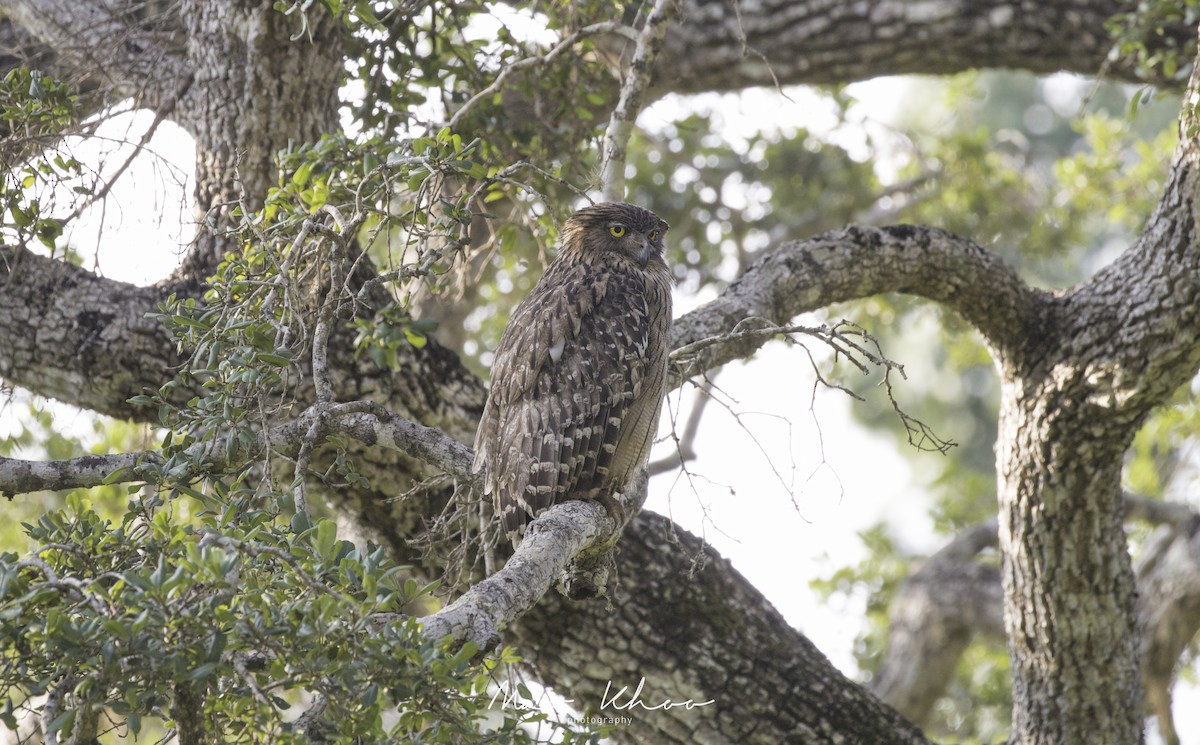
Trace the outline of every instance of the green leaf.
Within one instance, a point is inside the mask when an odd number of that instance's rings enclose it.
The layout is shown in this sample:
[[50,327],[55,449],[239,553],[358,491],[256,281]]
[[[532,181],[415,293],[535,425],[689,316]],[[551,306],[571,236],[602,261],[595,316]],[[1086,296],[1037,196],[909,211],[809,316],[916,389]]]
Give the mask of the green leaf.
[[214,670],[218,667],[217,663],[210,662],[201,665],[192,670],[186,675],[186,679],[192,681],[199,681],[208,678]]
[[337,540],[336,532],[337,530],[336,523],[327,519],[320,520],[316,527],[316,540],[314,546],[319,556],[326,558],[333,558]]
[[34,222],[30,212],[15,204],[11,204],[10,209],[13,216],[13,221],[16,226],[20,228],[24,228],[28,227]]
[[296,170],[292,178],[292,183],[301,188],[304,188],[308,182],[312,170],[315,162],[309,161],[300,165]]
[[49,732],[69,731],[73,724],[77,711],[73,709],[62,713],[53,720],[48,726]]
[[418,349],[423,348],[427,343],[427,338],[421,334],[408,327],[407,326],[404,330],[405,337],[412,346]]
[[307,514],[303,512],[297,512],[292,517],[290,524],[291,532],[297,535],[302,534],[311,529],[312,525]]
[[130,467],[121,467],[112,471],[103,478],[101,483],[104,485],[108,485],[116,483],[121,480],[121,478],[127,471],[131,470]]
[[213,663],[219,662],[228,640],[227,634],[219,630],[214,632],[206,651],[206,658]]

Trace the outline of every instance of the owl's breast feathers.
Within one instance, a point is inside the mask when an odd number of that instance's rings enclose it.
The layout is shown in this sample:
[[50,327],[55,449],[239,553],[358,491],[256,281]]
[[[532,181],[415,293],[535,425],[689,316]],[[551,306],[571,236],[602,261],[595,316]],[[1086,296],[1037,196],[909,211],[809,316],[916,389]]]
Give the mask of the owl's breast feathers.
[[605,499],[625,489],[646,460],[656,429],[665,384],[668,336],[671,316],[671,276],[663,261],[651,263],[646,270],[630,262],[564,262],[560,256],[515,310],[498,347],[492,371],[492,386],[476,439],[475,471],[485,470],[485,489],[492,494],[506,534],[519,535],[538,512],[566,499]]

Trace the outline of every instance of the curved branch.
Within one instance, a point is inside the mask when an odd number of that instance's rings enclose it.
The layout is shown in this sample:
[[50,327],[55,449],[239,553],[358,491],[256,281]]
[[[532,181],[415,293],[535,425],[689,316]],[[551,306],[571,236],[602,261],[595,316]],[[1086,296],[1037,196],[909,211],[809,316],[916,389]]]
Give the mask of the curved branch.
[[714,705],[692,708],[680,705],[654,710],[633,706],[631,723],[614,733],[618,742],[651,742],[669,745],[702,742],[755,743],[869,743],[885,745],[928,743],[919,729],[836,669],[808,638],[792,626],[727,560],[712,556],[703,541],[654,513],[642,512],[626,527],[617,559],[620,581],[610,603],[575,603],[553,592],[510,628],[506,637],[541,678],[582,707],[599,708],[606,694],[641,687],[645,707],[669,701],[715,701]]
[[[746,318],[765,318],[778,322],[831,303],[892,291],[908,292],[942,302],[980,329],[1001,359],[1045,319],[1040,310],[1046,296],[1026,286],[1004,262],[973,242],[930,227],[898,226],[883,228],[847,228],[803,241],[785,243],[755,263],[718,299],[676,320],[672,328],[673,347],[688,352],[674,359],[673,387],[692,376],[752,353],[775,334],[733,333]],[[154,291],[99,278],[83,270],[23,251],[9,264],[0,262],[0,278],[16,291],[0,293],[0,338],[13,338],[14,344],[0,349],[0,375],[52,396],[60,389],[47,387],[47,375],[59,375],[66,400],[103,411],[134,412],[125,399],[141,391],[106,384],[99,389],[109,398],[102,403],[78,395],[94,382],[95,362],[87,352],[102,341],[114,346],[106,354],[119,361],[132,354],[129,363],[106,367],[134,380],[166,380],[168,364],[160,360],[152,370],[133,375],[129,369],[155,359],[140,347],[128,347],[125,340],[154,335],[143,315],[153,307]],[[468,449],[433,428],[420,428],[378,406],[367,412],[359,402],[360,415],[347,418],[347,408],[326,411],[341,416],[323,424],[370,444],[387,443],[468,482],[474,479],[464,461]],[[11,477],[0,481],[9,492],[95,485],[104,468],[130,467],[129,461],[115,456],[108,462],[82,458],[69,464],[7,464]],[[312,408],[303,417],[271,430],[261,444],[286,452],[295,441],[292,428],[311,422]],[[81,300],[80,308],[40,307],[66,284],[74,290],[60,297]],[[38,335],[21,334],[21,327],[40,325],[67,335],[64,343],[48,343],[45,329]],[[129,294],[141,298],[133,307],[123,307],[120,324],[116,312],[101,311],[105,302],[128,300]],[[220,452],[206,455],[215,469],[223,468]],[[29,262],[38,268],[27,275],[18,271],[21,262]],[[126,480],[145,478],[134,468]],[[156,349],[171,348],[168,341],[160,340]],[[38,354],[56,356],[37,364]],[[33,277],[17,283],[17,276]]]
[[0,76],[19,64],[34,64],[59,79],[66,80],[81,97],[82,114],[85,118],[126,97],[138,97],[147,106],[157,108],[178,89],[180,82],[189,77],[180,19],[170,4],[122,2],[100,2],[96,0],[0,0],[0,15],[17,28],[10,33],[23,42],[18,55],[0,55]]
[[[731,332],[743,319],[762,316],[780,325],[802,313],[840,302],[887,292],[904,292],[937,301],[960,314],[984,335],[996,356],[1002,359],[1022,348],[1030,336],[1038,339],[1043,321],[1042,308],[1049,296],[1026,285],[1004,261],[972,241],[933,227],[904,225],[879,228],[850,227],[805,240],[784,243],[751,265],[719,298],[676,320],[672,330],[673,349]],[[754,353],[768,338],[742,334],[728,343],[708,347],[683,360],[677,360],[671,378],[673,387],[699,373]]]
[[1163,195],[1134,245],[1093,277],[1056,301],[1054,311],[1061,320],[1062,332],[1048,343],[1060,347],[1058,354],[1088,360],[1088,381],[1095,391],[1092,397],[1101,409],[1125,412],[1122,420],[1136,425],[1144,414],[1193,378],[1200,363],[1200,232],[1197,227],[1200,210],[1200,142],[1195,135],[1200,119],[1195,103],[1200,99],[1200,69],[1193,72],[1180,119],[1180,141]]

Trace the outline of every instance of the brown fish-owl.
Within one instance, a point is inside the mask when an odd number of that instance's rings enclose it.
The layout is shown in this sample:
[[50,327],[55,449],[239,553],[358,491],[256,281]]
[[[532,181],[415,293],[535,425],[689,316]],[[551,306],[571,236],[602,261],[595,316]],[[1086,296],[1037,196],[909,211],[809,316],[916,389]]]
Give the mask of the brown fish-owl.
[[614,494],[625,491],[646,461],[656,431],[666,379],[673,278],[664,258],[663,239],[669,225],[651,211],[626,203],[603,203],[577,211],[563,225],[558,253],[532,291],[515,309],[496,351],[491,373],[491,388],[476,438],[474,470],[483,470],[485,488],[492,496],[505,533],[515,540],[535,516],[552,505],[571,499],[600,501],[614,518],[622,514]]

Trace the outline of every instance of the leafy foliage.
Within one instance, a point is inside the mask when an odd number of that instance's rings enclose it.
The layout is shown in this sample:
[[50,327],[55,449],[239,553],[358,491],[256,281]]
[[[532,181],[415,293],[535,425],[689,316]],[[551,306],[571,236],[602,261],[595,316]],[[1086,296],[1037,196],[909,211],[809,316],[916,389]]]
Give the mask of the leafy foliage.
[[3,159],[4,174],[0,184],[0,239],[23,245],[33,238],[52,251],[63,231],[61,220],[51,216],[43,204],[48,184],[78,176],[83,165],[68,155],[51,152],[41,153],[26,163],[8,162],[9,158],[31,149],[36,151],[37,140],[55,133],[72,120],[75,114],[74,101],[66,86],[35,69],[18,68],[9,72],[0,84],[0,130],[14,135],[7,148],[16,148],[16,152]]
[[[595,738],[549,721],[539,709],[494,707],[488,688],[518,660],[510,653],[480,660],[474,648],[448,649],[424,638],[413,616],[437,607],[432,585],[418,585],[409,568],[389,561],[384,550],[338,540],[332,522],[315,519],[301,499],[309,479],[333,489],[366,487],[342,441],[305,444],[333,451],[330,470],[311,469],[304,453],[289,462],[261,449],[260,432],[289,411],[297,384],[327,385],[329,355],[357,354],[384,368],[394,366],[399,347],[424,348],[437,322],[413,314],[414,296],[445,292],[468,275],[456,273],[472,248],[500,266],[514,267],[542,244],[505,229],[480,242],[471,232],[481,205],[533,207],[532,235],[552,240],[556,218],[548,192],[569,190],[558,166],[534,166],[545,161],[546,133],[499,142],[423,125],[412,113],[453,78],[456,92],[485,87],[505,63],[535,50],[509,33],[492,42],[466,32],[476,11],[449,2],[383,10],[376,4],[327,2],[350,34],[351,70],[388,92],[351,104],[360,134],[338,133],[279,153],[280,179],[256,211],[239,203],[227,253],[201,299],[172,297],[153,316],[169,329],[186,364],[174,379],[131,400],[152,410],[163,427],[160,458],[141,464],[151,481],[113,511],[73,492],[65,508],[46,511],[24,529],[33,551],[0,558],[0,685],[7,703],[0,720],[12,729],[34,720],[63,735],[93,727],[134,737],[201,729],[228,742],[300,742],[319,737],[342,742],[573,742]],[[72,113],[64,88],[26,71],[9,79],[7,118],[30,129],[43,120],[60,129]],[[39,203],[29,178],[19,175],[3,194],[16,229],[42,233],[52,249],[59,235],[27,205]],[[581,72],[599,82],[602,66],[566,65],[517,85],[558,85]],[[79,169],[72,160],[32,174],[62,184]],[[278,4],[307,34],[312,3]],[[385,271],[367,281],[351,280],[362,252]],[[229,466],[216,475],[204,463],[216,448]],[[462,127],[484,132],[482,109]],[[357,333],[350,350],[339,345],[347,325]],[[593,92],[575,113],[604,102]],[[280,485],[280,464],[293,466],[292,478]],[[444,103],[462,105],[458,92]]]
[[[12,730],[27,713],[42,716],[49,730],[69,733],[78,718],[101,715],[135,737],[154,719],[170,727],[181,717],[200,716],[228,742],[310,742],[304,710],[320,706],[322,736],[357,742],[532,742],[523,726],[545,722],[545,714],[527,709],[488,710],[496,660],[478,662],[470,645],[452,652],[422,637],[418,621],[402,613],[427,600],[430,587],[421,587],[379,548],[359,549],[337,538],[333,522],[280,524],[269,510],[249,510],[234,488],[213,482],[205,509],[191,521],[179,521],[180,504],[152,507],[154,500],[135,501],[118,525],[99,517],[84,499],[72,496],[64,510],[50,511],[25,529],[38,548],[25,560],[9,552],[0,557],[0,681],[7,692],[0,719]],[[189,702],[196,702],[201,711],[188,712]]]
[[[1167,78],[1184,79],[1195,54],[1195,34],[1190,34],[1183,40],[1177,40],[1164,31],[1168,24],[1193,30],[1200,19],[1200,3],[1195,0],[1148,0],[1139,3],[1135,9],[1115,15],[1107,24],[1114,41],[1113,55],[1136,60],[1139,70],[1148,75],[1159,69]],[[1147,45],[1149,39],[1154,39],[1157,44]]]

